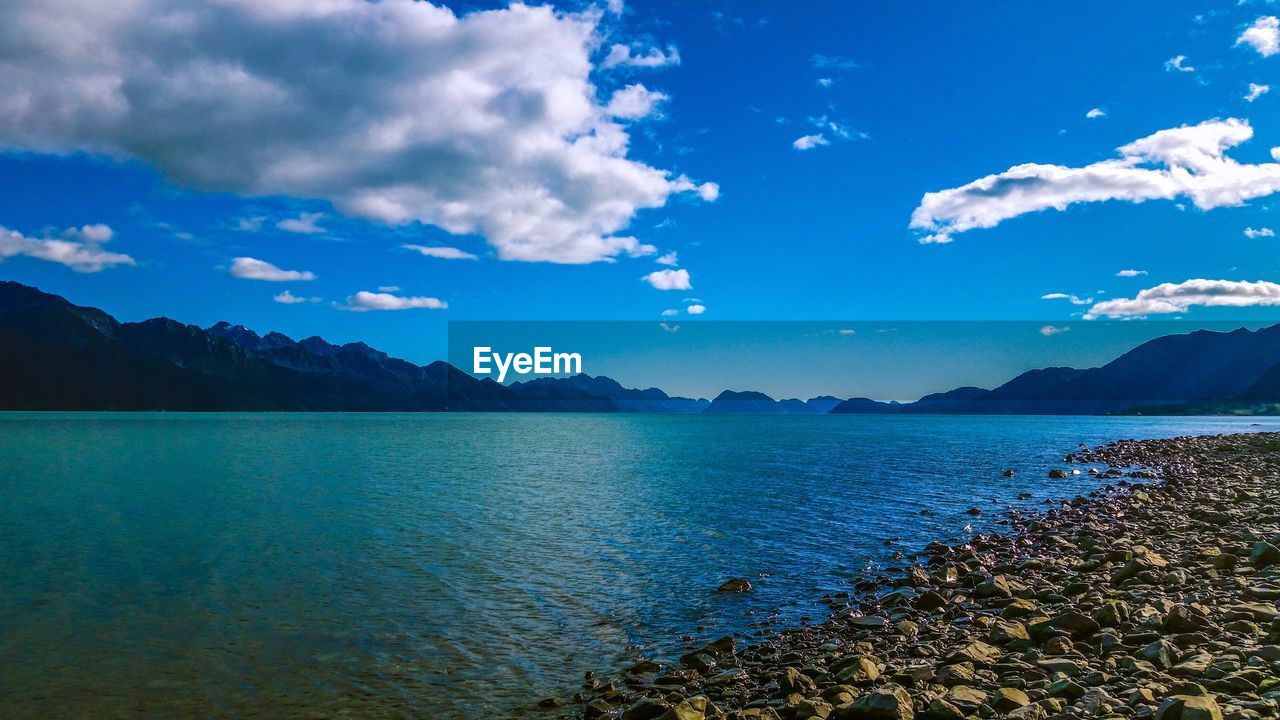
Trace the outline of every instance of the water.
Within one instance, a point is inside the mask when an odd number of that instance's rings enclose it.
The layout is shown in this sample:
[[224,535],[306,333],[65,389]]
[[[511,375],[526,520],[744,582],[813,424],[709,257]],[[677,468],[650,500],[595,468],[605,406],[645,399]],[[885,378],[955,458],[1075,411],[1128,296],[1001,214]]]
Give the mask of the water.
[[[1029,507],[1048,497],[1070,497],[1098,486],[1088,475],[1050,482],[1045,474],[1080,442],[1280,428],[1276,419],[805,416],[185,414],[3,413],[0,424],[0,717],[464,717],[520,714],[519,705],[575,689],[584,670],[616,667],[637,653],[666,658],[685,647],[679,638],[755,632],[764,617],[786,624],[823,611],[814,601],[826,590],[838,590],[892,553],[990,527],[1020,491],[1035,493]],[[752,577],[757,591],[731,597],[714,592],[719,582],[735,575]],[[974,504],[988,510],[980,519],[963,513]]]

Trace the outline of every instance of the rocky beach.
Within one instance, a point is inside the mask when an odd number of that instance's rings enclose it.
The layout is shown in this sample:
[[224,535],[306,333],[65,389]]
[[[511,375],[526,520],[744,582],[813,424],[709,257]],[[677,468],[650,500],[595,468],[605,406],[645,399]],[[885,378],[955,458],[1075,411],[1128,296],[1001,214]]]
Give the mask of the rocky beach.
[[[631,720],[776,719],[960,720],[966,718],[1154,718],[1158,720],[1240,720],[1280,716],[1280,432],[1116,442],[1066,455],[1060,475],[1086,463],[1100,486],[1088,496],[1056,502],[1033,515],[1010,510],[1001,534],[976,535],[963,545],[934,544],[841,593],[822,598],[830,612],[825,621],[777,632],[765,640],[728,637],[694,648],[671,664],[642,660],[612,677],[590,675],[572,700],[546,699],[528,715]],[[749,582],[722,588],[748,592]]]

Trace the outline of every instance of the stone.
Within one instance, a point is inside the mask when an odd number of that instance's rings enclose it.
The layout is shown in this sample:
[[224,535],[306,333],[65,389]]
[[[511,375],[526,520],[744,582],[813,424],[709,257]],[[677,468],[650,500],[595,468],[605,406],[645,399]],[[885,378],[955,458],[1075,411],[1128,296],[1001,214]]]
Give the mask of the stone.
[[660,716],[660,720],[704,720],[707,706],[707,697],[697,696],[682,701],[670,708],[664,715]]
[[999,712],[1008,713],[1031,704],[1029,696],[1022,690],[1010,687],[1001,687],[992,696],[989,704]]
[[749,580],[745,578],[734,578],[725,582],[718,587],[718,591],[724,593],[734,593],[747,592],[751,591],[753,587]]
[[965,711],[941,697],[935,697],[930,703],[927,709],[923,715],[928,720],[965,720],[969,716]]
[[1220,707],[1212,697],[1204,696],[1195,696],[1175,695],[1167,698],[1162,702],[1155,714],[1155,720],[1222,720],[1223,716]]
[[1258,541],[1254,545],[1250,555],[1250,563],[1257,568],[1261,568],[1280,563],[1280,548],[1266,541]]
[[847,706],[842,706],[836,716],[838,720],[914,720],[914,711],[911,697],[903,687],[894,683],[888,683],[859,698]]
[[1074,637],[1081,638],[1089,637],[1101,629],[1101,625],[1093,619],[1076,610],[1068,610],[1050,619],[1049,626],[1070,632]]
[[806,699],[796,705],[794,711],[794,720],[807,720],[811,718],[816,718],[825,719],[830,715],[833,709],[831,705],[822,701],[810,699]]
[[1008,581],[1003,575],[996,575],[980,583],[975,589],[975,595],[982,598],[993,597],[1001,597],[1008,598],[1012,596],[1012,590]]
[[1018,641],[1029,641],[1030,637],[1025,626],[1020,622],[995,621],[992,625],[989,634],[989,638],[992,643],[999,645],[1006,645]]
[[981,705],[985,704],[987,700],[987,694],[973,687],[962,685],[951,687],[946,696],[946,700],[953,705],[971,712],[975,711]]
[[644,697],[634,703],[625,710],[622,715],[622,720],[653,720],[660,717],[670,709],[670,705],[660,698]]
[[862,655],[853,655],[844,658],[831,666],[830,671],[835,674],[838,682],[868,682],[877,680],[880,676],[878,660],[872,656]]
[[799,693],[803,694],[816,691],[817,687],[816,682],[797,668],[793,667],[786,667],[778,681],[780,689],[787,693]]
[[1085,688],[1069,678],[1064,678],[1051,683],[1047,689],[1049,695],[1074,701],[1082,697],[1087,692]]

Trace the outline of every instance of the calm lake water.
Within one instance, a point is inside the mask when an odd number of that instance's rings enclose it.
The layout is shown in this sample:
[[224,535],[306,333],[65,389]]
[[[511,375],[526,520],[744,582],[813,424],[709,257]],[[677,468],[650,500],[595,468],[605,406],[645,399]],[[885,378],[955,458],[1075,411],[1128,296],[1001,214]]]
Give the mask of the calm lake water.
[[[1045,497],[1073,497],[1099,485],[1087,476],[1048,481],[1046,473],[1080,442],[1280,428],[1275,419],[805,416],[212,414],[0,413],[0,718],[347,717],[367,718],[508,716],[523,704],[577,688],[584,670],[613,668],[638,654],[665,657],[686,647],[679,638],[755,632],[770,614],[783,624],[823,612],[814,601],[901,550],[991,527],[1008,505],[1038,506]],[[758,590],[734,597],[716,593],[717,584],[732,576],[752,576]],[[974,504],[988,510],[980,519],[963,514]]]

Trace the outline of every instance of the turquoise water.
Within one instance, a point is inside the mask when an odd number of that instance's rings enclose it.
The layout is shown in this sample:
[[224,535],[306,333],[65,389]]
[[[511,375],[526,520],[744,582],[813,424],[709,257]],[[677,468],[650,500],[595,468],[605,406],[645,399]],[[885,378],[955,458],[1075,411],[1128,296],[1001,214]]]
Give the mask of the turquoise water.
[[[584,670],[612,668],[638,653],[665,657],[684,648],[681,638],[770,631],[764,620],[785,624],[823,613],[816,599],[890,559],[890,553],[992,527],[1008,505],[1037,506],[1045,497],[1070,497],[1098,486],[1087,476],[1048,481],[1046,471],[1082,441],[1280,428],[1274,419],[806,416],[186,414],[0,413],[0,717],[468,717],[484,710],[510,716],[520,704],[575,689]],[[758,590],[734,597],[715,593],[716,585],[732,576],[752,576]],[[963,513],[974,504],[987,510],[979,519]]]

